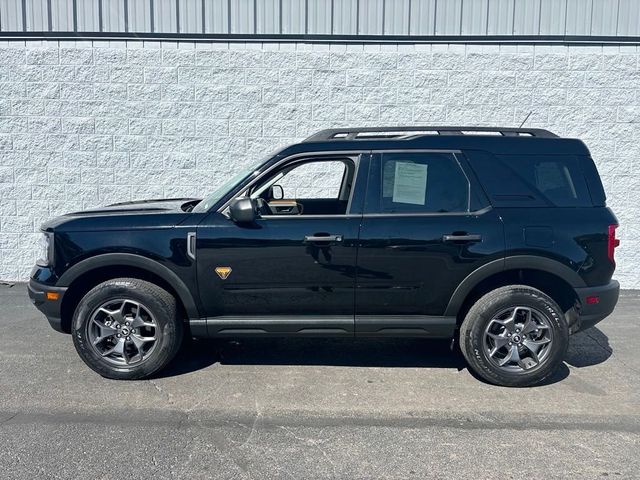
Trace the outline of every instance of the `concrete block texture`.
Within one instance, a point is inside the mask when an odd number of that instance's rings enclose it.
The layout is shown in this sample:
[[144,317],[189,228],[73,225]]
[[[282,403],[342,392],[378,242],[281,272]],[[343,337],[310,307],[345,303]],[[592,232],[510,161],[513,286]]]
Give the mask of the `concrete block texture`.
[[[277,149],[323,128],[350,126],[457,124],[493,126],[518,126],[531,111],[527,126],[547,128],[561,135],[581,138],[590,148],[599,170],[612,208],[620,221],[617,277],[625,288],[640,288],[640,160],[640,55],[637,49],[571,47],[507,46],[387,45],[383,48],[339,45],[324,49],[305,44],[231,44],[191,45],[180,49],[158,42],[113,42],[41,43],[30,41],[0,45],[0,280],[26,280],[38,254],[37,233],[42,220],[74,210],[147,197],[201,197],[219,186],[228,175]],[[324,171],[307,188],[321,188],[326,182]]]

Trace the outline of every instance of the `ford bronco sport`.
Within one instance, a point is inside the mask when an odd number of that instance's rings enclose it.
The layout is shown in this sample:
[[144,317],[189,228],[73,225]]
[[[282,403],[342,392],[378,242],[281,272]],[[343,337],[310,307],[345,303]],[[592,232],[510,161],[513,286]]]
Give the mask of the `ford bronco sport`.
[[620,285],[613,279],[617,220],[606,204],[605,193],[589,151],[580,140],[562,138],[541,129],[450,127],[396,127],[324,130],[233,176],[205,198],[135,201],[65,215],[43,224],[43,255],[33,270],[29,285],[29,296],[57,331],[71,333],[77,351],[87,365],[106,378],[141,379],[158,372],[177,354],[183,335],[197,337],[286,336],[394,337],[401,336],[456,339],[471,370],[490,383],[509,386],[532,386],[549,378],[563,361],[570,334],[591,327],[611,313],[617,301]]

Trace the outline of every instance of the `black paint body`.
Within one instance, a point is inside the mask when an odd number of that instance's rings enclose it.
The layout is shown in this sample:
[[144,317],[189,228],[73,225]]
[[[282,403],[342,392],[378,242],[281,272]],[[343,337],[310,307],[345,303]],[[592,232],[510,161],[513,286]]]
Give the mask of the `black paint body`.
[[[607,255],[607,227],[618,222],[605,204],[604,192],[586,147],[578,140],[554,138],[490,137],[469,135],[429,135],[403,139],[317,141],[297,144],[278,152],[260,167],[258,176],[286,158],[297,155],[347,154],[359,162],[348,214],[344,215],[257,218],[252,224],[237,224],[225,215],[223,207],[257,176],[249,175],[206,212],[185,212],[185,206],[197,203],[188,199],[130,203],[62,216],[43,225],[43,230],[53,233],[53,264],[34,268],[30,285],[31,297],[58,330],[68,331],[75,298],[69,293],[100,272],[142,272],[158,279],[179,298],[194,335],[279,334],[342,335],[418,335],[442,337],[453,336],[465,300],[484,280],[507,271],[538,270],[561,280],[574,289],[577,305],[587,327],[608,315],[617,301],[618,283],[611,280],[615,266]],[[377,194],[372,179],[382,151],[408,151],[435,150],[454,151],[472,187],[473,208],[466,213],[388,214],[372,211],[370,197]],[[532,197],[522,206],[508,196],[493,195],[487,184],[487,166],[500,157],[518,155],[570,155],[581,161],[590,205],[559,208]],[[320,234],[341,235],[340,243],[306,243],[303,237]],[[481,237],[479,241],[462,242],[442,240],[450,234],[472,234]],[[600,306],[586,306],[584,296],[595,292],[604,296]],[[188,255],[187,234],[196,232],[195,259]],[[214,272],[217,266],[229,266],[233,270],[225,281]],[[47,301],[42,297],[47,290],[62,293],[59,301]]]

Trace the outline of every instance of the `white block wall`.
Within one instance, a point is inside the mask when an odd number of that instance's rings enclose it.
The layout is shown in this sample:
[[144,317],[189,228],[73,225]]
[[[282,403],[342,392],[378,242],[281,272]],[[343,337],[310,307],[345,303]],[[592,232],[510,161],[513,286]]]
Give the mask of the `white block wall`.
[[25,280],[37,256],[37,230],[43,220],[68,211],[126,200],[156,197],[201,196],[214,189],[229,172],[270,152],[275,147],[294,142],[321,128],[340,126],[420,124],[516,126],[533,110],[527,125],[548,128],[562,135],[582,138],[591,149],[603,179],[610,204],[621,222],[617,277],[625,288],[640,288],[640,74],[637,47],[575,47],[403,45],[212,44],[143,42],[3,42],[0,48],[0,280]]

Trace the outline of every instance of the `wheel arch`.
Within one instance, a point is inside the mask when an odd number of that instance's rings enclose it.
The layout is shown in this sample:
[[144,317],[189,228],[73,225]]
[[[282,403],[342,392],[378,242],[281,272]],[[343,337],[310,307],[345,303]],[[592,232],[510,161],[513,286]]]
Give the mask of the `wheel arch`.
[[64,273],[59,279],[57,286],[67,287],[61,306],[62,329],[68,333],[75,308],[82,297],[95,286],[110,279],[125,277],[136,278],[154,283],[168,291],[175,297],[178,304],[179,313],[186,319],[199,318],[199,312],[192,294],[183,281],[173,272],[165,266],[154,260],[134,254],[115,253],[99,255],[79,262]]
[[539,289],[548,295],[558,303],[565,312],[573,306],[577,298],[574,289],[585,286],[584,280],[573,270],[558,261],[544,257],[528,256],[515,256],[496,260],[488,263],[477,269],[465,278],[455,290],[445,312],[446,316],[457,316],[460,323],[473,303],[484,294],[496,288],[512,284],[523,284]]

